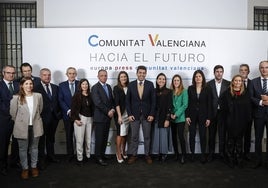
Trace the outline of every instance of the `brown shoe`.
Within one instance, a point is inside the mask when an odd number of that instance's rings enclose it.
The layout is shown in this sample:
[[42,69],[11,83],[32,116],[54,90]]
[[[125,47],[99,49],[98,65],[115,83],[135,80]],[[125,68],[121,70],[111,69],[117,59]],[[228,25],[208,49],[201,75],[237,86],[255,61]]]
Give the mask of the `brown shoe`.
[[32,168],[31,171],[32,177],[38,177],[39,175],[39,170],[36,168]]
[[148,164],[152,164],[153,161],[152,160],[150,156],[145,156],[146,163]]
[[21,177],[21,178],[25,180],[29,178],[29,173],[28,169],[24,169],[26,170],[22,170]]
[[128,161],[127,163],[130,164],[136,163],[134,162],[138,159],[137,158],[136,156],[131,156]]

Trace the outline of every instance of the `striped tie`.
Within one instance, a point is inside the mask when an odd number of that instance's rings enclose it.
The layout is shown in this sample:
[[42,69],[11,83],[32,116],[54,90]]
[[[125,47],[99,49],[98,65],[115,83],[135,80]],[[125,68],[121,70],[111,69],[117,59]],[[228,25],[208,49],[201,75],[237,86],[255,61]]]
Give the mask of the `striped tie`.
[[267,79],[263,79],[263,92],[266,93],[267,93]]

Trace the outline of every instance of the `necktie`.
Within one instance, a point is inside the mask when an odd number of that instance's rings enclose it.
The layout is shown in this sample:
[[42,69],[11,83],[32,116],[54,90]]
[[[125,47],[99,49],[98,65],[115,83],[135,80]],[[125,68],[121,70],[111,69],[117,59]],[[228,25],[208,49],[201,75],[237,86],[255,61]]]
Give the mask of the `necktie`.
[[106,84],[104,84],[103,87],[105,91],[108,98],[109,98],[109,93],[108,88]]
[[138,91],[140,99],[142,98],[143,92],[144,86],[143,88],[143,83],[141,80],[138,85]]
[[14,91],[13,87],[12,82],[9,82],[9,90],[11,95],[15,94],[14,93]]
[[70,88],[71,94],[73,96],[75,91],[74,84],[74,83],[69,84],[71,85],[71,90]]
[[263,92],[266,93],[267,93],[267,79],[263,79]]
[[247,87],[247,80],[244,80],[244,85],[246,89]]
[[46,84],[46,88],[47,94],[50,100],[52,99],[52,96],[49,88],[49,84]]

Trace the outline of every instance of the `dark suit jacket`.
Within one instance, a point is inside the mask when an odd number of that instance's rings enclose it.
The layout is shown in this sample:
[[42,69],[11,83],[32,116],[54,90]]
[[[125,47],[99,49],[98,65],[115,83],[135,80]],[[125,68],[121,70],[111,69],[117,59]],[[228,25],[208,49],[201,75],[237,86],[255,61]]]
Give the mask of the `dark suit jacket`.
[[[68,80],[59,84],[59,91],[58,98],[60,106],[62,111],[64,121],[65,120],[69,120],[69,117],[67,115],[67,111],[71,109],[71,103],[72,97],[71,92],[69,86],[69,82]],[[75,80],[75,93],[77,90],[79,81]]]
[[211,88],[212,100],[212,116],[215,117],[216,117],[217,112],[218,108],[218,104],[219,105],[221,110],[220,102],[221,101],[219,101],[221,97],[225,90],[226,91],[230,85],[230,82],[224,79],[222,80],[220,94],[218,98],[215,82],[215,79],[211,80],[206,84]]
[[198,99],[196,89],[192,84],[188,89],[188,98],[189,98],[188,102],[188,106],[186,110],[186,117],[190,117],[192,120],[197,118],[198,117],[201,122],[208,120],[211,120],[212,116],[212,111],[211,94],[211,90],[208,86],[203,88],[200,93],[199,97]]
[[126,99],[126,107],[128,115],[129,116],[134,116],[137,121],[140,117],[142,111],[142,115],[146,118],[149,116],[153,116],[155,115],[156,103],[156,96],[153,83],[147,80],[144,81],[144,89],[142,99],[140,99],[137,86],[137,80],[130,82],[129,86],[128,84],[128,89]]
[[247,89],[242,94],[237,96],[237,95],[232,96],[230,90],[231,89],[227,89],[223,94],[221,102],[222,111],[225,118],[227,127],[228,135],[232,137],[233,136],[241,136],[243,135],[246,128],[251,119],[251,106],[250,97]]
[[94,85],[93,86],[91,92],[92,98],[94,105],[94,111],[93,120],[94,122],[103,123],[108,123],[112,120],[111,119],[108,115],[108,112],[112,109],[114,109],[115,111],[114,101],[111,86],[108,84],[106,84],[108,88],[109,94],[109,98],[108,98],[104,89],[100,82],[99,82]]
[[[38,77],[33,76],[30,78],[32,78],[34,85],[34,87],[38,85],[41,81],[42,80]],[[23,77],[21,77],[15,80],[15,81],[19,83],[20,83],[20,82]]]
[[[0,117],[11,119],[10,112],[10,102],[13,96],[11,95],[9,90],[4,80],[1,80],[0,83]],[[14,81],[13,84],[14,90],[14,94],[18,93],[19,89],[19,85],[18,83]],[[1,118],[0,118],[0,122],[1,122]]]
[[61,113],[60,106],[58,100],[58,94],[59,90],[57,85],[50,83],[52,90],[52,100],[50,100],[48,96],[46,91],[41,83],[41,82],[34,88],[35,92],[41,93],[43,98],[43,110],[41,114],[41,116],[44,122],[48,121],[52,118],[60,120],[62,116],[61,117]]
[[251,96],[251,100],[253,103],[253,116],[256,118],[260,118],[264,117],[266,111],[268,107],[262,106],[259,105],[261,99],[261,95],[265,95],[265,94],[262,89],[261,81],[261,77],[257,77],[252,80],[248,88],[249,88],[250,96]]
[[120,108],[121,113],[122,113],[126,110],[126,106],[125,102],[126,98],[126,95],[123,89],[119,88],[118,86],[114,86],[113,91],[115,103],[115,106],[119,106]]

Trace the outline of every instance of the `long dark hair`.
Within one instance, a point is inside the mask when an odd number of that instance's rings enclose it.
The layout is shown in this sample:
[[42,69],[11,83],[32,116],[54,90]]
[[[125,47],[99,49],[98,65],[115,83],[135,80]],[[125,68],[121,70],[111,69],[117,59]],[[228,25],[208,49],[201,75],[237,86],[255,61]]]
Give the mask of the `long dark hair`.
[[[160,88],[157,82],[157,80],[160,76],[164,76],[166,81],[167,81],[166,75],[163,73],[159,73],[156,78],[156,90],[158,91]],[[163,89],[166,88],[166,82],[165,85],[164,84]]]
[[27,81],[29,80],[33,83],[31,84],[34,84],[32,78],[30,77],[23,77],[20,82],[19,87],[19,91],[18,96],[19,94],[19,100],[21,105],[24,103],[26,103],[26,94],[23,88],[23,84]]
[[192,80],[192,84],[195,88],[196,86],[195,77],[198,73],[201,74],[202,78],[202,87],[203,89],[206,85],[206,81],[205,76],[202,70],[196,70],[193,75]]
[[123,86],[120,81],[120,76],[123,74],[125,74],[127,78],[126,86],[128,86],[129,82],[129,77],[127,73],[128,72],[122,71],[120,71],[117,78],[117,86],[121,89],[123,89]]
[[87,82],[88,85],[87,94],[90,95],[90,86],[89,82],[86,78],[82,78],[79,83],[78,86],[78,94],[79,92],[81,98],[82,94],[82,90],[81,86],[83,82]]

